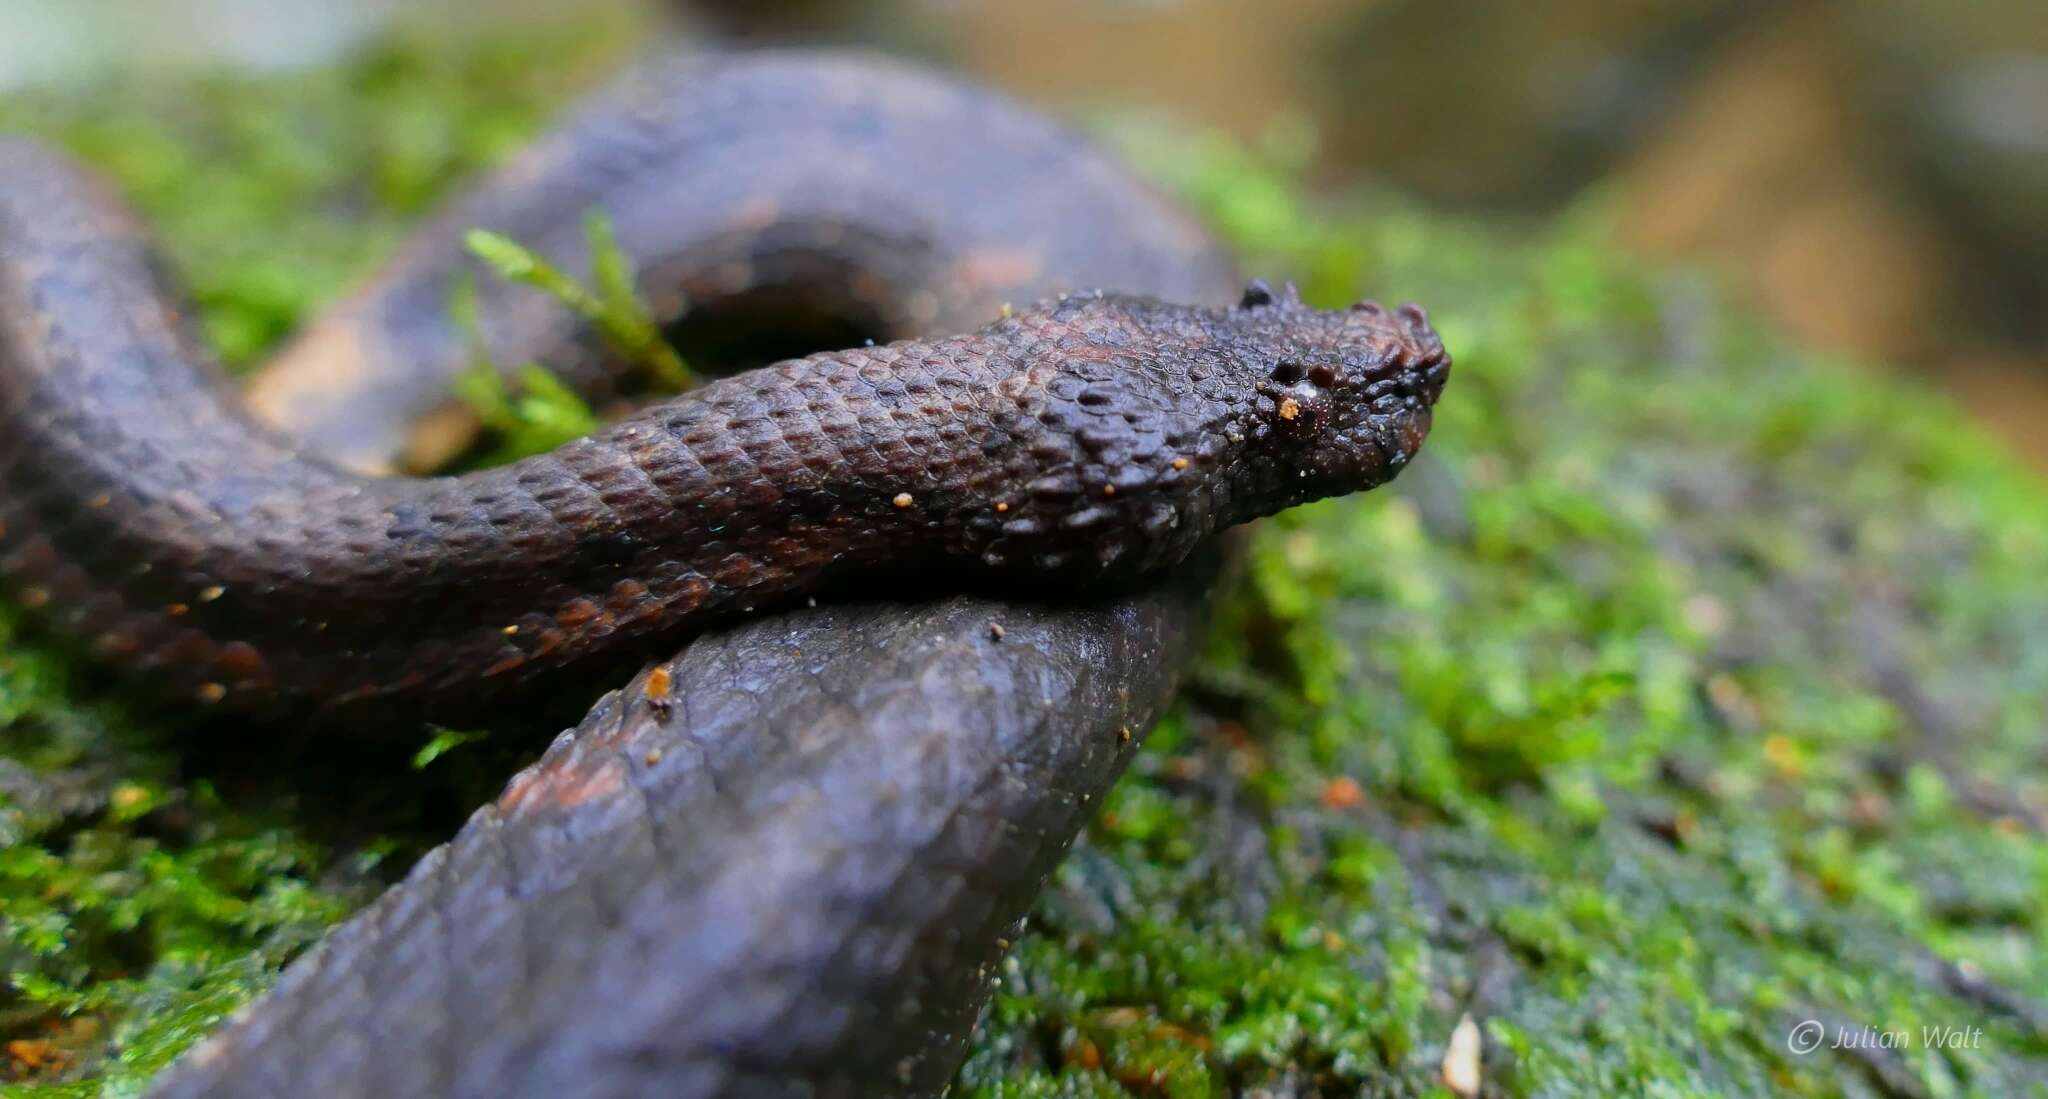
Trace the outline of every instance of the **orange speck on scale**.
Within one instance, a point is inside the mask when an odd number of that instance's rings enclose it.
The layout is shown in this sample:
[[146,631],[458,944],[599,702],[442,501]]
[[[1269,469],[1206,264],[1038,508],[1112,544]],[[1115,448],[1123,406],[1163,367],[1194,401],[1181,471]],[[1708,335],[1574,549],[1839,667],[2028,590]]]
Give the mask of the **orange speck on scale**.
[[227,696],[227,688],[223,684],[212,682],[201,684],[196,693],[196,697],[203,703],[212,704],[222,701]]
[[1176,470],[1183,470],[1187,468],[1189,464],[1188,459],[1184,457],[1177,457],[1171,461],[1172,468]]
[[209,603],[217,600],[223,596],[226,590],[224,586],[214,585],[201,590],[198,594],[198,602]]
[[1278,413],[1283,420],[1292,421],[1300,415],[1301,408],[1299,403],[1296,399],[1289,397],[1282,400],[1278,406]]
[[664,666],[658,666],[648,673],[643,692],[650,699],[659,700],[667,698],[672,688],[671,672]]
[[659,749],[651,749],[644,754],[643,761],[647,766],[651,767],[657,765],[663,757],[663,752]]
[[1103,495],[1106,497],[1112,497],[1117,493],[1114,484],[1105,484],[1103,487]]
[[503,635],[508,637],[515,636],[520,632],[520,627],[516,624],[504,626],[502,630]]
[[96,510],[108,507],[112,501],[112,496],[108,493],[100,493],[89,499],[87,503],[88,507]]
[[187,604],[181,603],[174,603],[166,607],[165,614],[169,617],[182,617],[189,613],[189,608]]
[[893,499],[893,505],[901,510],[913,506],[914,502],[914,497],[909,493],[903,492],[897,494]]

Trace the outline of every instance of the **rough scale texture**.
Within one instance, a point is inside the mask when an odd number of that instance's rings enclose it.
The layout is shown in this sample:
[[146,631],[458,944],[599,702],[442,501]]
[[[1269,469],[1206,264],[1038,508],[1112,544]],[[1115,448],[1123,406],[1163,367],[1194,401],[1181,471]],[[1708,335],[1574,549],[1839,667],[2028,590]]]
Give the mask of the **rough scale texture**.
[[[403,479],[346,471],[387,465],[462,358],[442,300],[461,228],[479,223],[542,242],[592,204],[612,210],[655,298],[729,336],[785,312],[817,331],[926,332],[1068,284],[1215,298],[1223,263],[1197,229],[1066,133],[985,95],[873,61],[774,55],[638,73],[420,236],[381,281],[308,335],[256,388],[256,408],[307,440],[294,443],[224,400],[138,227],[74,168],[27,144],[0,145],[0,563],[23,597],[109,658],[206,704],[280,708],[382,701],[437,713],[693,634],[734,613],[865,575],[923,594],[939,571],[1093,593],[1181,562],[1205,534],[1296,502],[1384,482],[1419,447],[1449,364],[1419,309],[1319,312],[1256,285],[1227,310],[1089,293],[1026,309],[968,334],[816,355],[717,383],[549,455],[463,478]],[[509,787],[505,798],[164,1084],[168,1094],[506,1094],[513,1081],[547,1094],[932,1091],[946,1079],[999,941],[1167,693],[1198,599],[1188,575],[1176,587],[1079,606],[1008,606],[983,600],[801,612],[703,638]],[[492,289],[483,310],[504,362],[543,354],[585,381],[604,381],[586,336],[528,296]],[[580,954],[533,948],[595,924]],[[589,1012],[630,1001],[643,1009],[629,1021]]]
[[289,970],[275,991],[175,1068],[158,1093],[165,1098],[233,1096],[846,1096],[938,1093],[949,1079],[1014,925],[1153,720],[1197,634],[1214,559],[1177,572],[1170,585],[1094,608],[998,607],[967,597],[918,606],[850,605],[752,623],[689,649],[613,694],[403,882]]
[[1420,311],[1368,305],[1328,314],[1255,287],[1235,309],[1201,309],[1094,293],[1027,309],[966,335],[823,353],[715,382],[546,455],[456,478],[356,476],[304,456],[217,399],[210,365],[183,340],[145,244],[89,196],[89,184],[30,147],[0,147],[0,315],[10,326],[0,353],[10,443],[0,462],[1,570],[105,657],[166,680],[181,693],[212,704],[420,700],[432,713],[663,637],[681,637],[717,613],[751,609],[865,574],[977,570],[1078,587],[1174,564],[1208,533],[1316,498],[1379,485],[1419,448],[1449,365]]

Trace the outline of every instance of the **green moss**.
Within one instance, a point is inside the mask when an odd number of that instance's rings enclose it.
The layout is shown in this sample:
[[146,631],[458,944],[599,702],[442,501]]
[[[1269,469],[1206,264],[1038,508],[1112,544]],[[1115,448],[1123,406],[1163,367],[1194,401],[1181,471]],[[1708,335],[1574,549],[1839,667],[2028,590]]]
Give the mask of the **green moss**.
[[[1795,353],[1694,276],[1638,268],[1607,249],[1597,204],[1529,233],[1443,219],[1371,193],[1310,202],[1295,179],[1298,133],[1255,152],[1150,126],[1118,133],[1139,161],[1195,200],[1267,273],[1295,276],[1324,305],[1369,293],[1429,301],[1458,365],[1426,455],[1390,491],[1298,510],[1261,528],[1186,705],[1158,732],[1041,902],[964,1067],[959,1094],[992,1097],[1275,1094],[1437,1095],[1445,1040],[1468,1011],[1485,1032],[1488,1085],[1504,1096],[2010,1096],[2048,1093],[2048,776],[2039,749],[2048,695],[2048,493],[1935,394]],[[289,777],[249,784],[0,611],[0,898],[5,904],[0,1032],[29,1095],[127,1093],[460,815],[508,758],[472,744],[416,771],[398,754],[371,833],[336,831]],[[298,78],[232,79],[0,104],[0,124],[51,134],[111,171],[167,235],[229,357],[247,363],[370,263],[448,186],[524,140],[551,104],[607,66],[620,36],[603,28],[584,36],[450,50],[387,44],[346,68]],[[1804,1019],[1910,1029],[1908,1047],[1881,1055],[1789,1052],[1787,1033]],[[1978,1049],[1927,1049],[1920,1026],[1982,1026]]]

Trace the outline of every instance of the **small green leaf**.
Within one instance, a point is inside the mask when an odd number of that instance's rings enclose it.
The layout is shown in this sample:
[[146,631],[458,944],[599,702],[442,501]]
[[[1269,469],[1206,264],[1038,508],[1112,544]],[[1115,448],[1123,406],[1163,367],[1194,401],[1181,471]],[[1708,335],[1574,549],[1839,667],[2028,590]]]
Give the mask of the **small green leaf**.
[[463,745],[479,741],[487,736],[489,732],[482,730],[457,730],[435,727],[433,736],[412,758],[412,767],[416,770],[422,770],[447,753]]
[[503,235],[483,229],[472,229],[465,235],[465,243],[471,252],[491,266],[502,277],[508,280],[525,282],[535,279],[535,273],[547,266],[523,246]]

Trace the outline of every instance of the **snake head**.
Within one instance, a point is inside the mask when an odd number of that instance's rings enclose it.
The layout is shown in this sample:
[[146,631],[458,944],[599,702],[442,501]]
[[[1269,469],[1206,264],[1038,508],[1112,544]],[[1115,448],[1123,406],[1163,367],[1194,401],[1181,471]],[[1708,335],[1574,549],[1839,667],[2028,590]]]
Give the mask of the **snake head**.
[[1419,306],[1386,310],[1371,301],[1336,311],[1311,309],[1294,290],[1253,282],[1233,309],[1202,309],[1119,295],[1079,295],[1004,322],[1014,328],[1004,339],[1053,361],[1007,379],[1009,480],[1029,490],[997,501],[985,524],[984,560],[1066,578],[1114,577],[1174,563],[1217,530],[1323,497],[1370,489],[1392,478],[1415,455],[1430,427],[1431,410],[1448,376],[1449,359]]
[[1391,479],[1415,456],[1430,430],[1433,408],[1448,380],[1451,360],[1422,307],[1410,303],[1390,310],[1368,299],[1340,311],[1307,307],[1291,285],[1277,293],[1256,281],[1219,329],[1218,350],[1233,366],[1248,397],[1233,428],[1243,438],[1228,522],[1242,521],[1316,499],[1370,489]]

